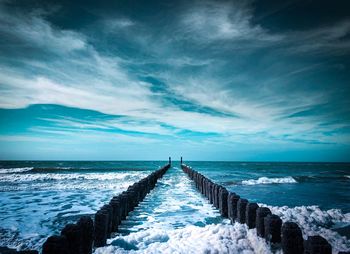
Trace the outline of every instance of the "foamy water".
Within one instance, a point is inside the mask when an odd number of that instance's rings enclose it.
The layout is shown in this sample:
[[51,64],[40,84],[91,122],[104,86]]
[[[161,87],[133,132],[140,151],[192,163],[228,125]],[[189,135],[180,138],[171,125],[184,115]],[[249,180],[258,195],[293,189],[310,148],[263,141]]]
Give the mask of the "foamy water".
[[282,221],[291,221],[296,222],[302,230],[304,239],[307,239],[307,235],[320,235],[329,241],[333,248],[333,253],[337,253],[340,251],[346,251],[350,250],[350,241],[346,237],[341,235],[331,228],[336,225],[343,226],[350,226],[350,213],[343,214],[339,209],[322,210],[316,206],[305,206],[295,207],[291,208],[286,206],[281,207],[277,207],[273,206],[263,205],[264,206],[269,207],[273,214],[279,215]]
[[19,249],[40,249],[46,238],[51,234],[58,233],[67,223],[74,222],[82,215],[91,215],[95,212],[113,196],[127,189],[129,185],[145,177],[149,173],[137,171],[131,172],[101,173],[66,173],[62,174],[54,173],[32,173],[22,174],[14,173],[1,176],[0,181],[0,201],[1,213],[0,217],[2,221],[0,228],[0,246],[7,246]]
[[109,246],[96,249],[95,254],[120,253],[263,253],[270,253],[269,246],[253,232],[248,231],[247,226],[237,223],[234,225],[230,225],[229,220],[221,217],[219,213],[195,188],[192,181],[178,168],[172,168],[167,173],[157,184],[156,188],[151,192],[135,211],[131,213],[127,221],[123,222],[120,228],[121,233],[116,234],[116,236],[108,240]]
[[25,172],[29,171],[33,169],[33,167],[25,167],[21,168],[0,168],[0,174],[18,173]]
[[220,223],[221,224],[213,224],[202,227],[190,225],[182,228],[166,230],[156,229],[152,230],[150,229],[130,234],[123,237],[116,237],[110,240],[110,245],[105,247],[99,248],[95,251],[95,254],[130,253],[216,253],[272,253],[269,246],[262,238],[257,238],[255,230],[248,230],[246,226],[242,224],[236,223],[232,225]]
[[[144,177],[164,163],[144,162],[52,162],[32,162],[21,166],[1,167],[0,180],[0,203],[1,209],[0,246],[7,246],[19,249],[40,249],[46,238],[50,235],[59,233],[66,223],[76,222],[81,215],[93,215],[98,208],[109,201],[111,197],[125,190],[128,186]],[[227,219],[223,219],[215,208],[196,190],[192,181],[178,168],[174,167],[169,170],[145,199],[120,226],[119,231],[108,240],[108,246],[96,249],[94,253],[270,253],[270,247],[264,240],[256,236],[256,230],[248,230],[246,226],[236,223],[232,226]],[[212,179],[249,200],[267,204],[271,210],[285,221],[289,220],[297,222],[302,229],[305,240],[307,235],[320,234],[332,244],[334,252],[350,250],[349,240],[343,235],[350,227],[350,214],[338,209],[327,209],[321,206],[325,203],[335,207],[347,207],[349,176],[348,171],[330,167],[329,171],[325,170],[302,171],[297,169],[300,165],[296,164],[295,169],[282,171],[270,164],[197,163],[198,169]],[[37,167],[37,163],[42,164],[43,169]],[[276,200],[284,203],[276,206]],[[236,165],[237,169],[231,166]]]
[[250,185],[267,184],[275,184],[292,183],[297,183],[297,181],[292,177],[288,176],[288,177],[279,178],[275,178],[261,177],[257,179],[253,179],[245,180],[240,183],[243,185]]
[[[272,253],[269,244],[261,238],[257,237],[255,228],[250,230],[244,225],[237,223],[230,225],[229,220],[221,218],[218,212],[194,187],[193,183],[177,168],[172,168],[159,182],[156,188],[136,210],[132,212],[128,220],[122,224],[120,233],[108,240],[108,246],[96,249],[94,254],[131,253]],[[282,207],[269,206],[273,213],[279,215],[285,221],[295,221],[301,226],[305,240],[308,235],[321,234],[334,246],[333,252],[350,250],[350,241],[332,230],[331,226],[337,223],[348,224],[350,218],[350,214],[344,214],[338,209],[324,211],[316,206],[307,206],[290,208],[286,206]],[[281,253],[280,249],[274,253]]]

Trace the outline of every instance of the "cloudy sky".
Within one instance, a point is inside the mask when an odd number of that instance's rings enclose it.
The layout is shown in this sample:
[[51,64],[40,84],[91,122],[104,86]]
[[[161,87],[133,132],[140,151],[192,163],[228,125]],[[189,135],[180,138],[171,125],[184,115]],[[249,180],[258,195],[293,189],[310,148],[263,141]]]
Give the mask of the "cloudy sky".
[[348,1],[277,1],[96,1],[22,1],[0,0],[0,159],[89,159],[93,160],[166,159],[170,154],[174,159],[182,155],[189,160],[350,161],[350,17]]

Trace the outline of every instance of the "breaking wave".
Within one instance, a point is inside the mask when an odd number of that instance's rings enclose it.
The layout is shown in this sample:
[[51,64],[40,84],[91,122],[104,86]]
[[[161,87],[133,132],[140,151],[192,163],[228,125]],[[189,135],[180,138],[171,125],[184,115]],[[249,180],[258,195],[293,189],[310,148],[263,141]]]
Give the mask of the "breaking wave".
[[293,177],[289,176],[287,177],[279,178],[275,178],[261,177],[257,179],[244,180],[240,183],[243,185],[250,185],[267,184],[275,184],[292,183],[297,183],[297,182]]
[[20,173],[30,171],[34,168],[32,167],[25,167],[21,168],[1,168],[0,170],[0,174],[5,174],[16,173]]
[[89,173],[81,174],[77,173],[69,174],[61,174],[57,173],[49,174],[37,174],[39,173],[31,174],[17,174],[19,173],[3,175],[0,179],[0,182],[7,182],[18,183],[31,182],[52,181],[77,180],[81,181],[86,180],[131,180],[135,177],[139,178],[141,174],[142,176],[147,174],[136,172],[138,173],[132,172],[126,173]]

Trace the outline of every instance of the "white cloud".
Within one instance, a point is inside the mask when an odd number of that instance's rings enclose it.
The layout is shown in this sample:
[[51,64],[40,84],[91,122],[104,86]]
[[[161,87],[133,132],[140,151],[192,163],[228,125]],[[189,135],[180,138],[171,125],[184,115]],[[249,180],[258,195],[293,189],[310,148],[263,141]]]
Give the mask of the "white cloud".
[[109,31],[117,30],[126,28],[130,28],[130,27],[135,25],[135,22],[127,18],[111,18],[109,19],[105,19],[103,23],[106,28],[108,28]]
[[86,45],[85,37],[83,35],[73,31],[67,30],[56,29],[47,21],[43,18],[43,13],[39,12],[25,13],[7,12],[4,7],[0,4],[0,31],[2,35],[8,37],[8,36],[13,37],[13,40],[18,41],[11,45],[17,47],[29,47],[27,48],[36,47],[59,53],[85,49]]
[[204,39],[211,40],[227,39],[234,40],[244,40],[248,39],[274,41],[282,38],[279,36],[271,35],[264,29],[260,25],[252,23],[253,14],[252,9],[248,2],[244,2],[236,1],[228,3],[212,2],[206,2],[204,1],[190,9],[183,15],[182,20],[183,25],[189,34],[195,38],[202,40]]
[[133,118],[125,117],[107,120],[98,119],[86,120],[79,119],[68,117],[70,118],[65,117],[61,118],[53,118],[55,119],[47,118],[38,118],[41,120],[47,121],[53,123],[57,126],[62,127],[67,127],[81,129],[87,129],[108,130],[136,132],[143,134],[171,135],[173,135],[177,132],[161,126],[161,123],[154,121],[148,121],[148,119],[142,119],[141,117]]
[[[286,53],[298,54],[302,53],[317,54],[339,54],[341,55],[350,50],[350,40],[347,38],[350,33],[350,20],[345,20],[328,25],[324,25],[303,30],[291,30],[284,32],[271,32],[266,28],[257,23],[253,22],[253,13],[254,9],[251,1],[234,1],[226,2],[202,1],[193,5],[184,12],[181,18],[179,31],[184,31],[183,38],[188,38],[202,44],[218,43],[219,40],[231,42],[228,48],[234,49],[245,48],[252,50],[256,47],[263,46],[277,46],[282,53]],[[232,44],[237,41],[239,44]],[[241,43],[246,41],[248,44]]]
[[[59,126],[88,131],[93,128],[104,130],[116,128],[122,130],[174,136],[183,130],[205,133],[215,133],[223,136],[222,142],[258,141],[264,143],[287,134],[292,138],[311,139],[301,134],[307,133],[323,141],[336,140],[331,137],[322,137],[318,118],[284,119],[289,115],[328,101],[327,96],[317,91],[299,93],[295,91],[282,94],[269,84],[251,85],[256,89],[247,89],[246,93],[235,82],[240,79],[249,82],[254,79],[244,74],[233,79],[220,77],[213,72],[219,60],[208,57],[198,58],[184,54],[180,56],[169,51],[173,49],[173,40],[155,41],[150,47],[158,51],[157,57],[145,58],[145,64],[167,64],[174,68],[186,66],[203,68],[201,72],[187,75],[181,72],[172,72],[171,68],[164,71],[157,70],[152,74],[166,83],[167,95],[192,102],[200,107],[205,107],[228,114],[224,116],[200,112],[186,111],[162,98],[165,93],[152,91],[150,84],[139,81],[136,74],[129,70],[124,64],[137,64],[113,55],[102,54],[90,44],[85,36],[77,32],[59,29],[48,22],[43,15],[33,13],[24,18],[17,15],[12,16],[1,9],[2,14],[0,28],[1,32],[17,38],[21,46],[25,43],[45,52],[49,51],[60,53],[60,57],[53,60],[28,59],[16,58],[18,67],[7,65],[5,60],[0,66],[0,108],[22,108],[32,104],[55,104],[97,111],[108,114],[126,116],[127,121],[112,120],[87,122],[75,119],[62,119],[55,121]],[[297,34],[273,35],[260,26],[252,23],[252,10],[247,4],[235,2],[233,4],[204,2],[196,5],[181,16],[181,23],[184,33],[179,33],[179,40],[186,36],[206,42],[214,42],[218,40],[259,40],[275,42]],[[342,38],[349,34],[349,22],[337,28],[321,29],[312,33],[299,33],[300,37],[311,41],[321,37],[323,43]],[[135,22],[128,19],[108,20],[114,24],[111,28],[126,28],[135,26]],[[302,68],[288,75],[292,75],[309,70]],[[63,130],[51,130],[58,134]],[[148,53],[148,47],[141,49]],[[163,127],[167,124],[173,128]],[[46,133],[50,130],[40,130]]]
[[52,139],[48,138],[38,137],[34,137],[30,135],[0,135],[0,141],[3,142],[43,142],[48,143],[52,142]]
[[350,50],[350,40],[347,38],[350,34],[350,20],[343,20],[345,21],[338,22],[328,25],[302,31],[292,31],[287,33],[286,36],[288,42],[292,42],[292,45],[287,48],[287,52],[294,53],[292,54],[299,53],[297,54],[303,53],[316,54],[314,53],[322,54],[343,55]]
[[[89,73],[79,73],[79,70],[72,72],[73,80],[62,80],[58,82],[49,77],[24,74],[19,70],[8,68],[1,68],[2,73],[0,77],[1,86],[0,89],[3,95],[0,101],[0,107],[7,108],[17,108],[24,107],[30,104],[57,104],[88,109],[94,109],[105,113],[116,114],[132,114],[133,111],[141,111],[146,108],[151,108],[157,105],[148,97],[151,95],[146,83],[141,82],[137,82],[129,78],[119,70],[109,67],[104,68],[106,64],[105,61],[100,58],[94,62],[96,67],[91,69]],[[97,75],[103,76],[106,80],[101,80]],[[71,72],[67,63],[66,67],[69,74]],[[77,79],[74,75],[81,76]],[[77,66],[71,65],[72,69]],[[92,62],[95,59],[88,59]]]
[[146,144],[151,143],[156,143],[160,140],[143,136],[134,136],[125,134],[117,133],[110,133],[99,130],[83,129],[79,129],[72,127],[65,128],[51,127],[34,127],[30,129],[33,132],[39,134],[51,135],[55,141],[60,140],[65,143],[85,143],[94,142],[113,143],[117,144],[140,143]]

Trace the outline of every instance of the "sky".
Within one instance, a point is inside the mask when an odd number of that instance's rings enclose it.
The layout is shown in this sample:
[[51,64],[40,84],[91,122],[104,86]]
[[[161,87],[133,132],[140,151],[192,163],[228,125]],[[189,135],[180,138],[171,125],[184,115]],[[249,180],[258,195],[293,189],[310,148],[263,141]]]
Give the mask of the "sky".
[[276,0],[252,1],[100,1],[0,0],[0,160],[163,160],[171,156],[176,160],[181,156],[188,160],[279,161],[350,161],[350,1],[280,1]]

